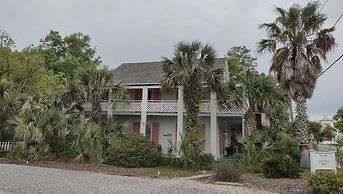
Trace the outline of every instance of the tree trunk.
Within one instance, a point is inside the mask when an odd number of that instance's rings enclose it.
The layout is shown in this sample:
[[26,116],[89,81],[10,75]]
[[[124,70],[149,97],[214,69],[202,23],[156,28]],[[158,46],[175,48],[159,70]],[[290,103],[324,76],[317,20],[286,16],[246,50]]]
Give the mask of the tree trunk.
[[306,99],[302,96],[296,96],[295,99],[297,116],[296,114],[296,132],[300,141],[300,144],[303,145],[308,145],[309,141],[309,127],[307,121],[307,115],[306,111],[307,111],[306,103]]
[[296,133],[299,139],[300,143],[300,166],[303,168],[309,168],[309,155],[308,151],[309,137],[309,127],[307,121],[307,112],[306,114],[307,109],[306,104],[306,100],[303,96],[297,95],[294,100],[296,104],[296,114],[297,112],[295,124],[296,128]]
[[93,102],[92,104],[92,108],[91,115],[94,122],[99,123],[101,119],[101,103],[99,102]]
[[245,127],[244,132],[246,136],[250,136],[255,128],[256,128],[256,120],[255,115],[253,111],[249,110],[246,115],[245,123],[244,127],[244,129]]
[[199,130],[200,122],[199,114],[200,112],[200,108],[198,107],[193,107],[190,109],[186,110],[186,116],[185,129],[186,133],[191,131],[194,130]]
[[183,88],[183,97],[186,114],[185,132],[187,133],[193,130],[199,130],[200,122],[199,113],[200,115],[200,107],[202,103],[202,101],[204,97],[204,90],[202,86],[198,84],[194,83],[190,83],[192,84],[184,85]]

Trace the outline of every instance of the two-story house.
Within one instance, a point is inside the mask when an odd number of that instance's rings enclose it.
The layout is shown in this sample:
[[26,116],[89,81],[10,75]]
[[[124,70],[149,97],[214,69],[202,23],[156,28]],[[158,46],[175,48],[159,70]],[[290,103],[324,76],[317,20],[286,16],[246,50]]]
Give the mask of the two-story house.
[[[119,122],[124,123],[134,132],[141,133],[151,138],[155,145],[160,147],[163,153],[167,152],[169,146],[168,140],[176,143],[180,142],[185,120],[185,113],[184,109],[182,88],[180,87],[168,92],[161,91],[160,82],[164,75],[161,62],[144,62],[140,63],[124,63],[115,69],[115,78],[120,81],[126,84],[131,100],[129,104],[121,104],[114,109],[105,102],[103,105],[103,112],[111,117],[114,116]],[[205,142],[202,149],[207,153],[211,153],[217,157],[224,155],[225,148],[231,145],[233,139],[243,132],[243,124],[242,109],[238,108],[227,109],[223,109],[217,106],[216,94],[212,93],[207,89],[201,108],[200,119],[200,133]],[[228,76],[227,58],[217,58],[215,67],[223,68],[226,76]]]

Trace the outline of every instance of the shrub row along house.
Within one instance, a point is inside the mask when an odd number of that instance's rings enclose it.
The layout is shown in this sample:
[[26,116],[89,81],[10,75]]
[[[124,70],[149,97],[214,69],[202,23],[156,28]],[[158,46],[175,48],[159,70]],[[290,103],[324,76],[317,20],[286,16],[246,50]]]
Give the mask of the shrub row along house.
[[[183,132],[185,114],[182,95],[182,88],[178,87],[171,91],[161,91],[160,82],[164,75],[161,62],[144,62],[142,63],[124,63],[114,70],[116,80],[125,83],[130,97],[130,102],[120,104],[113,110],[110,102],[105,99],[102,103],[102,113],[110,117],[114,117],[121,123],[123,123],[134,132],[143,134],[151,139],[156,147],[160,148],[163,153],[167,153],[170,141],[177,145],[181,140]],[[217,158],[225,154],[225,149],[230,146],[235,147],[234,142],[236,137],[242,134],[243,124],[242,108],[222,108],[217,105],[216,94],[207,90],[201,106],[200,117],[200,135],[205,141],[201,149],[206,153],[211,153]],[[226,58],[218,58],[215,63],[216,68],[224,68],[224,76],[228,77],[228,67]],[[86,106],[86,115],[91,111],[91,105]]]

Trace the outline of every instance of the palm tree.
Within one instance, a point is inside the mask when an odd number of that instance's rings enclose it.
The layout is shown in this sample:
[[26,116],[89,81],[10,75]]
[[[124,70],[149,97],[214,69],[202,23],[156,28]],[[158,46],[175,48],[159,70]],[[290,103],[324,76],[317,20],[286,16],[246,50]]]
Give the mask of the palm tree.
[[114,80],[114,76],[113,72],[105,68],[100,69],[92,69],[84,71],[80,73],[80,88],[76,89],[75,87],[71,87],[72,91],[76,91],[82,93],[82,98],[81,99],[77,97],[77,101],[82,99],[81,103],[85,102],[84,101],[92,103],[92,108],[91,113],[92,119],[96,122],[100,122],[101,118],[101,100],[102,100],[108,97],[112,102],[114,108],[119,102],[124,102],[128,100],[128,97],[126,89],[121,83],[116,83]]
[[216,59],[216,54],[213,48],[207,44],[204,45],[196,40],[190,43],[182,42],[177,43],[175,46],[174,56],[171,58],[163,57],[162,67],[165,74],[161,82],[162,91],[175,88],[178,86],[183,86],[183,97],[186,114],[187,112],[185,130],[188,132],[194,130],[199,129],[199,120],[200,106],[201,106],[205,91],[205,87],[209,87],[214,92],[218,94],[222,92],[224,83],[223,76],[223,70],[213,67]]
[[255,72],[248,71],[240,73],[228,82],[228,87],[226,91],[228,93],[227,102],[231,103],[231,105],[240,106],[244,108],[245,112],[245,130],[244,128],[245,135],[250,136],[256,127],[255,112],[263,112],[266,108],[277,105],[281,105],[287,103],[289,99],[277,84],[275,79],[273,77],[262,74],[258,74]]
[[251,50],[246,48],[245,46],[237,46],[230,48],[227,54],[228,58],[228,65],[230,70],[229,75],[229,81],[227,82],[226,97],[226,101],[224,101],[224,105],[229,106],[236,106],[244,108],[245,116],[244,131],[246,135],[250,136],[256,127],[256,123],[255,112],[264,112],[267,107],[286,103],[289,99],[284,93],[278,85],[276,81],[273,77],[258,73],[256,69],[257,64],[256,62],[256,58],[250,55]]
[[326,54],[335,46],[335,40],[331,33],[334,31],[334,27],[326,29],[322,28],[327,18],[325,14],[320,13],[318,1],[309,3],[304,7],[295,4],[287,10],[277,7],[276,10],[277,16],[274,22],[261,24],[260,28],[267,30],[267,38],[259,41],[258,52],[262,52],[267,51],[273,54],[272,63],[270,71],[274,73],[280,85],[292,98],[296,104],[296,128],[297,134],[300,140],[301,150],[308,147],[309,139],[309,129],[307,121],[306,104],[306,100],[312,96],[318,75],[321,71],[321,63],[320,58],[326,60]]

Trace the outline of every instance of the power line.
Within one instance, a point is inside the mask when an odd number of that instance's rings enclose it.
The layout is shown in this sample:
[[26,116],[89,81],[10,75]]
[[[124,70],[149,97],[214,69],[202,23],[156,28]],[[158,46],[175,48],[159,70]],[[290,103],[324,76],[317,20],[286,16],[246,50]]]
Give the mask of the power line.
[[329,0],[326,0],[322,7],[321,8],[319,12],[321,12],[325,6],[328,1]]
[[343,53],[341,56],[336,59],[333,63],[322,72],[319,74],[317,78],[318,78],[322,75],[328,70],[336,63],[343,57]]
[[335,27],[335,26],[339,21],[342,17],[343,16],[343,12],[334,24],[333,27]]

